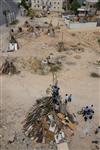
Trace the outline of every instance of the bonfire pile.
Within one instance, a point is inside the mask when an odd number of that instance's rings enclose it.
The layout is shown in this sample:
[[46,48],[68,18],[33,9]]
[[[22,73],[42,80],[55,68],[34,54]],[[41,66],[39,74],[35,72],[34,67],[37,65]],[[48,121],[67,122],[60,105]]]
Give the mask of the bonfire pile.
[[8,59],[6,59],[4,63],[2,65],[0,69],[0,73],[3,74],[9,74],[10,75],[19,73],[19,72],[16,68],[12,60]]
[[[76,126],[76,124],[74,120],[72,115],[66,113],[66,116],[65,114],[61,112],[62,106],[65,106],[65,104],[59,104],[61,105],[60,108],[61,108],[59,112],[54,108],[58,106],[54,104],[52,100],[52,97],[44,97],[42,98],[37,100],[36,104],[34,105],[33,106],[27,115],[25,121],[24,119],[24,124],[23,128],[25,135],[29,137],[36,145],[36,143],[47,144],[53,143],[55,144],[62,143],[66,141],[67,141],[67,131],[69,128],[70,132],[71,133],[72,133]],[[73,123],[72,121],[73,119]]]

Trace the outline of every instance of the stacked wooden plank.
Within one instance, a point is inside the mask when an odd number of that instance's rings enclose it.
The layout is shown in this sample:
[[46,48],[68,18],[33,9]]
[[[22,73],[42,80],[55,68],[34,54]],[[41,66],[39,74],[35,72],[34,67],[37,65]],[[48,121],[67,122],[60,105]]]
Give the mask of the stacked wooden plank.
[[44,97],[42,98],[37,100],[36,102],[30,110],[26,117],[25,121],[24,119],[24,124],[23,128],[25,135],[32,139],[34,142],[35,143],[41,143],[50,144],[52,142],[56,143],[56,144],[64,142],[66,139],[64,132],[64,131],[66,127],[66,132],[68,127],[70,130],[74,130],[76,126],[75,123],[70,120],[70,117],[65,115],[60,112],[59,113],[55,111],[55,105],[52,100],[52,97]]
[[42,127],[42,122],[44,117],[48,115],[48,113],[50,113],[54,108],[53,109],[52,97],[45,97],[41,99],[38,99],[36,104],[34,105],[33,106],[26,117],[24,125],[24,130],[26,135],[30,137],[34,137],[36,133],[40,131]]

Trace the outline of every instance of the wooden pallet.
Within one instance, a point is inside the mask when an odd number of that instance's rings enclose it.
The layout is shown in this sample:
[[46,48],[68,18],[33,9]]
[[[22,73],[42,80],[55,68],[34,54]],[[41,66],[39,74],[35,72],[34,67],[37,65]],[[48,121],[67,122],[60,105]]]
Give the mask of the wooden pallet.
[[57,114],[58,117],[64,125],[67,125],[70,129],[74,130],[76,128],[76,124],[71,122],[68,117],[65,117],[64,114],[60,113]]

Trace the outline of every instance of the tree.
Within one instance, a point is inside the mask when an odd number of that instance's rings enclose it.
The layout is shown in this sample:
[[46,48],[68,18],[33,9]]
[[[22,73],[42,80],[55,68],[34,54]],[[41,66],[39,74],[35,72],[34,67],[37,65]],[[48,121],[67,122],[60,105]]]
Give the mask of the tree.
[[98,0],[98,3],[97,1],[96,6],[97,10],[100,10],[100,0]]
[[32,9],[30,8],[28,11],[28,16],[32,19],[36,16],[36,12]]
[[78,0],[73,0],[71,4],[70,5],[70,10],[75,11],[73,12],[77,12],[77,9],[81,6]]
[[21,0],[21,5],[27,10],[29,10],[30,6],[27,0]]
[[63,2],[63,8],[65,12],[67,9],[67,4],[66,0],[64,1]]

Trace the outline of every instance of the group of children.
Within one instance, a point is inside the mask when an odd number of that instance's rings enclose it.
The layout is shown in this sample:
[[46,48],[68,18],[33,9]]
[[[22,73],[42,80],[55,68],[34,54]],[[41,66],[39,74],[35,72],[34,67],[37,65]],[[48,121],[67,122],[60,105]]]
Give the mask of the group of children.
[[72,94],[68,95],[67,93],[65,96],[65,101],[66,105],[67,103],[72,101]]
[[[52,93],[53,103],[57,103],[56,104],[60,102],[59,97],[59,92],[60,88],[56,85],[58,84],[56,84],[52,86]],[[65,104],[67,104],[67,103],[72,101],[72,94],[68,95],[69,94],[66,94],[64,100]]]
[[53,103],[59,105],[60,100],[59,97],[59,91],[60,89],[56,84],[52,86],[52,97]]
[[[58,106],[59,106],[61,101],[60,100],[60,96],[59,91],[60,89],[57,84],[56,84],[52,86],[52,99],[54,104]],[[86,106],[83,108],[82,109],[82,114],[84,118],[85,121],[89,120],[87,119],[92,119],[94,114],[93,105],[89,105],[91,106]],[[65,94],[64,103],[67,104],[68,102],[72,102],[72,94],[68,95],[69,94]]]
[[93,105],[89,105],[91,106],[87,106],[82,109],[82,113],[85,121],[89,120],[87,119],[92,119],[94,114]]

